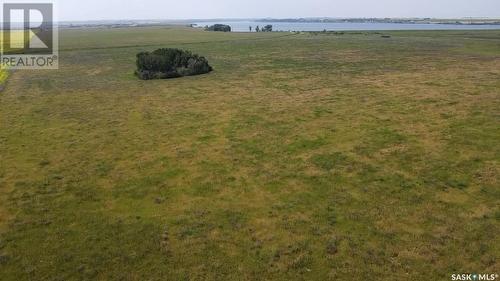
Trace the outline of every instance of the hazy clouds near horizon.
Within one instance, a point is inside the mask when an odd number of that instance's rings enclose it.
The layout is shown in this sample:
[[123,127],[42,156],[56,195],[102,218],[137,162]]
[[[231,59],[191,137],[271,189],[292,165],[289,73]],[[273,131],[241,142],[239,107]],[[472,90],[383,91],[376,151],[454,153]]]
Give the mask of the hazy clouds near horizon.
[[118,19],[198,19],[221,18],[263,18],[267,17],[280,18],[313,17],[424,17],[447,18],[478,17],[489,17],[500,18],[500,0],[249,0],[245,1],[235,0],[212,0],[208,1],[194,0],[94,0],[58,0],[59,20],[95,20]]

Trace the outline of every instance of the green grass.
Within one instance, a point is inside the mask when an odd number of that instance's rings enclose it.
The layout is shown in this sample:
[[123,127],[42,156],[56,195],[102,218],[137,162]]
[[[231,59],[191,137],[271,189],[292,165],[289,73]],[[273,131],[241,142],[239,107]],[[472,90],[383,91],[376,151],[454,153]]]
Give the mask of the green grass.
[[[100,30],[61,30],[60,71],[15,71],[0,96],[0,280],[422,280],[449,280],[451,273],[474,272],[499,272],[500,232],[499,186],[500,154],[500,31],[387,32],[391,39],[372,32],[325,35],[277,33],[254,34],[216,33],[174,28],[135,28]],[[216,71],[206,75],[159,81],[138,81],[133,75],[136,53],[161,47],[183,48],[206,56]]]
[[0,69],[0,88],[4,89],[3,88],[3,87],[7,80],[8,76],[8,71],[5,69]]
[[[7,67],[4,67],[6,66],[0,64],[0,91],[2,91],[5,86],[6,83],[9,76],[9,73]],[[0,37],[1,39],[1,35]],[[1,44],[1,40],[0,42]]]

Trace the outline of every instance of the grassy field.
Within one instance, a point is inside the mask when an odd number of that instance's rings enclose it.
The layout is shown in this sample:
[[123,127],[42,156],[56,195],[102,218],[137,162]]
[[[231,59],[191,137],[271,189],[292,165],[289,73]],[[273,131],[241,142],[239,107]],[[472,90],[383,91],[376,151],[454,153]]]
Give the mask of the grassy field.
[[3,87],[7,80],[8,76],[8,71],[6,69],[0,68],[0,88],[4,88]]
[[[61,31],[60,71],[14,71],[0,97],[0,280],[424,280],[450,280],[451,273],[500,273],[500,48],[500,31],[463,31],[391,32],[388,39],[374,32],[338,35],[275,33],[245,34],[214,33],[178,28],[133,28],[123,29]],[[162,47],[178,47],[205,55],[216,70],[208,75],[161,81],[140,81],[133,76],[136,53]]]

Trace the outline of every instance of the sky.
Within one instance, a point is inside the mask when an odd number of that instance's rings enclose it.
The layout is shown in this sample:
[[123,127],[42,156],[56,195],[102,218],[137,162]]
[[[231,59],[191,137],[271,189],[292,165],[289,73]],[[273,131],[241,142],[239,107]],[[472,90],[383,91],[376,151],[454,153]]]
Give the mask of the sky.
[[138,19],[203,19],[226,18],[288,18],[311,17],[338,17],[342,18],[359,17],[423,17],[446,18],[481,17],[500,18],[500,0],[244,0],[108,0],[58,0],[59,21]]

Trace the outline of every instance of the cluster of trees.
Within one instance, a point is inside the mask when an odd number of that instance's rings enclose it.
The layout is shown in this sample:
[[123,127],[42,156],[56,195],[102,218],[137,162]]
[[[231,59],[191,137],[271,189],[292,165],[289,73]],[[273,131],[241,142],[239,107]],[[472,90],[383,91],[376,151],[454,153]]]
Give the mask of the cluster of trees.
[[231,27],[228,25],[220,24],[216,24],[211,26],[206,26],[205,29],[207,31],[216,31],[227,32],[231,32]]
[[213,69],[205,58],[196,54],[192,54],[191,52],[178,49],[164,48],[151,52],[142,52],[137,55],[137,69],[135,73],[139,78],[144,80],[174,78],[178,77],[204,74],[213,70]]
[[[258,32],[272,32],[273,30],[273,26],[271,25],[267,25],[261,28],[258,26],[255,27],[255,31]],[[251,33],[253,28],[251,25],[249,28],[249,29]]]

